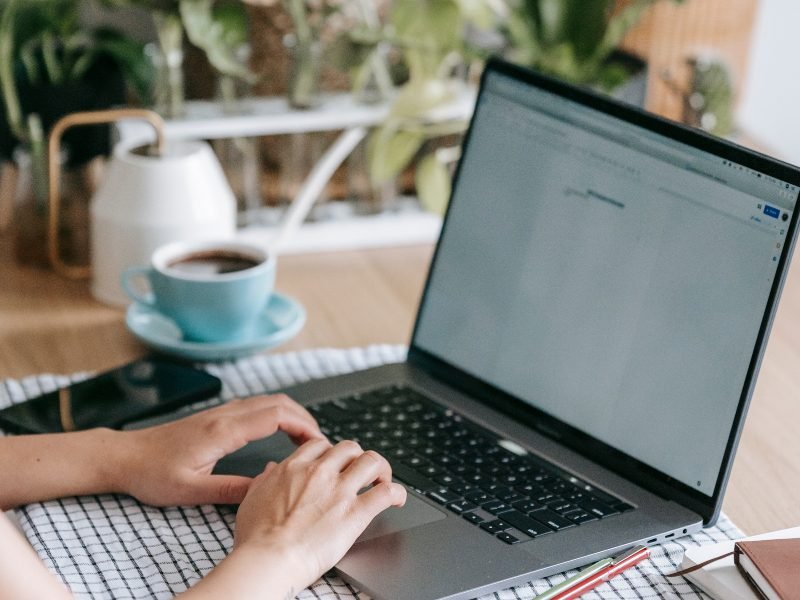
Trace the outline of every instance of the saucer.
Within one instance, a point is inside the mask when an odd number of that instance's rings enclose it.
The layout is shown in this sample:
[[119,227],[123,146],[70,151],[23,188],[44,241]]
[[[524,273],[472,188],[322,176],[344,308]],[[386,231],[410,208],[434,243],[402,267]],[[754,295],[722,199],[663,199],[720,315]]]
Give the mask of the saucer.
[[299,332],[305,323],[306,315],[303,307],[298,301],[279,293],[273,293],[250,335],[240,340],[224,342],[197,342],[184,340],[182,332],[173,321],[152,307],[137,303],[130,304],[126,314],[126,326],[143,343],[163,353],[187,359],[199,361],[219,361],[230,360],[250,355],[262,350],[274,347],[289,340]]

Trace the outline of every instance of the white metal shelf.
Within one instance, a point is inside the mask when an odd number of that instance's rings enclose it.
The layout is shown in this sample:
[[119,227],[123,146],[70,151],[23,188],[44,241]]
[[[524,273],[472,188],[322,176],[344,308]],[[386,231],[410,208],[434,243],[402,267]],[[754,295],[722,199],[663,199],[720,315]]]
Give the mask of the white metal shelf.
[[[187,101],[185,117],[166,120],[166,134],[169,139],[221,139],[311,132],[344,130],[349,128],[375,126],[385,120],[389,112],[390,103],[366,104],[356,102],[350,93],[322,94],[318,105],[309,109],[297,109],[290,107],[285,97],[251,97],[237,102],[235,112],[226,112],[220,102],[203,100]],[[475,101],[475,92],[473,88],[465,87],[452,103],[432,110],[425,118],[432,122],[467,119],[471,116]],[[118,124],[117,129],[122,140],[149,141],[153,136],[152,129],[137,121],[126,121]]]
[[[292,240],[322,191],[336,170],[368,133],[369,128],[383,122],[389,114],[391,102],[366,105],[355,101],[350,93],[323,94],[317,106],[304,110],[291,108],[284,97],[254,97],[241,100],[235,112],[226,112],[221,103],[210,101],[189,101],[186,105],[186,115],[182,118],[166,120],[165,132],[167,140],[206,140],[344,130],[314,165],[289,208],[281,225],[269,231],[268,245],[278,252],[290,248],[297,252],[297,240]],[[432,123],[470,119],[476,100],[476,89],[465,86],[451,103],[432,110],[423,118]],[[127,144],[148,143],[154,139],[152,128],[143,123],[131,120],[117,123],[116,128],[120,141]],[[432,231],[437,231],[437,224],[426,222],[424,238],[429,239]],[[361,246],[370,246],[382,236],[368,235],[361,242]],[[266,233],[262,227],[252,233],[262,235]],[[369,220],[357,219],[360,224],[374,223]],[[352,235],[356,230],[367,231],[360,226],[348,232]],[[354,246],[358,241],[351,237]]]

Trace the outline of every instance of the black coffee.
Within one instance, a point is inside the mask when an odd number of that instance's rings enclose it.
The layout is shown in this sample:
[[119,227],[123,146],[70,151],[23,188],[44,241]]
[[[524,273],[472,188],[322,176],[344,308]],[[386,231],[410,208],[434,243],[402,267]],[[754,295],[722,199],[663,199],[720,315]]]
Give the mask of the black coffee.
[[174,260],[167,264],[168,268],[181,274],[194,275],[211,275],[231,273],[246,270],[259,265],[262,261],[235,251],[223,250],[208,250],[193,253]]

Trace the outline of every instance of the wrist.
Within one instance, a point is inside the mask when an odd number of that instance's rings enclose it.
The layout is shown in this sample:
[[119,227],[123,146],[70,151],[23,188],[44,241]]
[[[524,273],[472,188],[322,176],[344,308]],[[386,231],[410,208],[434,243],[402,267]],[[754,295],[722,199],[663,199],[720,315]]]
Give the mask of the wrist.
[[104,428],[95,428],[85,432],[91,439],[91,447],[96,456],[95,464],[96,488],[100,493],[129,493],[127,482],[130,475],[130,463],[136,452],[134,441],[135,437],[134,432],[121,431]]
[[305,566],[302,562],[300,554],[292,549],[268,543],[250,542],[242,544],[237,544],[227,557],[202,580],[184,596],[188,599],[200,599],[224,597],[230,600],[247,599],[258,596],[266,600],[290,600],[315,580],[305,575]]
[[248,540],[241,543],[236,543],[231,554],[237,554],[252,557],[263,565],[268,565],[273,578],[278,577],[289,587],[293,589],[295,594],[313,583],[318,579],[321,574],[315,558],[311,553],[304,551],[300,544],[290,541],[288,537],[277,533],[268,537]]

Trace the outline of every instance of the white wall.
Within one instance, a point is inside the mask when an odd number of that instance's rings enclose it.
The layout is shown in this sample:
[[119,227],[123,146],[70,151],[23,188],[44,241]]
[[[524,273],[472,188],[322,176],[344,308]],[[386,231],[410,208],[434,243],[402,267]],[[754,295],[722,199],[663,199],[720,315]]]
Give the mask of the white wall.
[[796,0],[760,0],[759,15],[754,29],[748,74],[738,115],[738,120],[745,134],[764,147],[766,151],[792,163],[800,165],[800,66],[800,3]]

